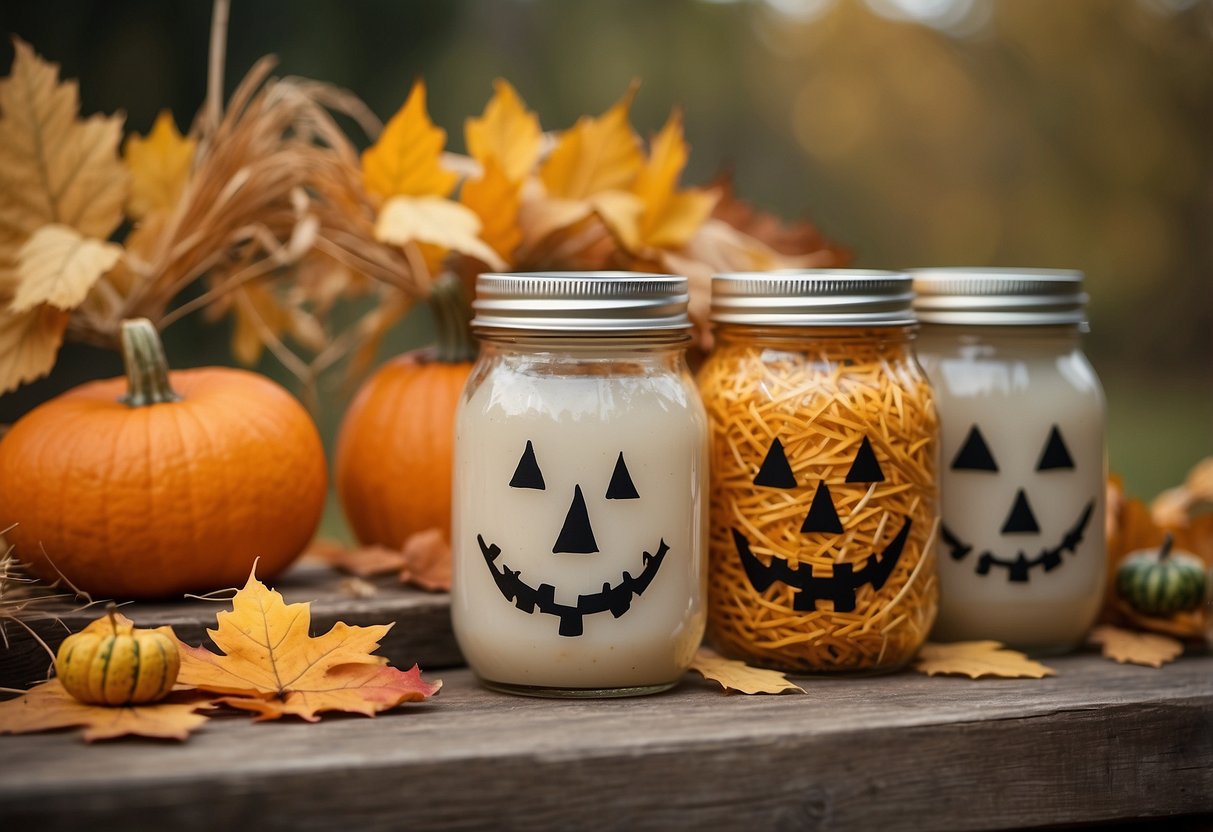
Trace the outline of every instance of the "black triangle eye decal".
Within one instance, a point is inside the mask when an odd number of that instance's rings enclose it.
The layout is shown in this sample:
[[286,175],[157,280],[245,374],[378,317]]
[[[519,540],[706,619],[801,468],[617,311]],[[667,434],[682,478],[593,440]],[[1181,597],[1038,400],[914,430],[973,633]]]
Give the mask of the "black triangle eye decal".
[[951,470],[976,470],[997,472],[999,469],[978,427],[974,424],[951,464]]
[[1045,447],[1038,462],[1036,470],[1040,471],[1055,469],[1074,469],[1075,465],[1056,425],[1053,425]]
[[532,442],[527,440],[524,451],[519,461],[509,485],[515,488],[521,488],[545,490],[545,482],[536,460]]
[[768,487],[789,489],[796,487],[796,482],[780,440],[775,438],[753,481],[754,485]]
[[638,499],[639,495],[627,469],[622,452],[620,452],[605,496],[607,500],[630,499]]
[[865,436],[845,480],[848,483],[879,483],[885,480],[882,469],[875,455],[869,439]]

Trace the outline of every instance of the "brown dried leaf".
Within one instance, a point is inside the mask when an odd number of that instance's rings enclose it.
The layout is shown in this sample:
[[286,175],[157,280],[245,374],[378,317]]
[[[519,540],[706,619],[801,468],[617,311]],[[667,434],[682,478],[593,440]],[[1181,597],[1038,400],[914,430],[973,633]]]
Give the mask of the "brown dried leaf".
[[52,679],[33,688],[19,698],[0,703],[0,732],[17,734],[47,731],[78,726],[84,728],[82,738],[87,742],[130,736],[183,740],[206,721],[207,717],[197,711],[216,707],[213,703],[191,691],[173,692],[168,698],[154,704],[122,707],[89,705],[76,700],[64,690],[58,679]]
[[122,256],[123,248],[118,245],[83,236],[70,226],[54,223],[39,227],[19,249],[17,264],[18,284],[9,308],[12,312],[23,313],[44,303],[66,311],[75,308],[83,302],[98,279],[112,268]]
[[1087,639],[1093,644],[1102,645],[1102,655],[1119,663],[1129,663],[1158,668],[1180,656],[1184,649],[1182,643],[1171,637],[1157,634],[1135,632],[1108,625],[1102,625],[1095,628]]
[[725,172],[720,175],[712,185],[720,191],[720,198],[711,214],[739,231],[761,242],[779,254],[790,256],[800,256],[824,252],[821,267],[843,267],[851,260],[849,252],[826,239],[814,225],[806,220],[787,224],[772,214],[763,212],[736,196],[731,173]]
[[357,577],[366,578],[396,573],[405,567],[406,559],[403,552],[385,547],[372,545],[353,548],[341,547],[327,548],[319,552],[322,558],[333,567]]
[[18,313],[0,309],[0,395],[24,383],[45,375],[52,369],[69,320],[69,313],[44,304],[26,312]]
[[787,680],[784,674],[777,671],[752,667],[743,662],[727,659],[706,648],[699,648],[691,664],[690,669],[702,675],[705,679],[719,683],[726,693],[738,692],[746,694],[778,694],[787,692],[806,693],[801,687]]
[[411,584],[431,592],[449,591],[451,586],[451,549],[445,533],[436,527],[409,535],[404,544],[402,553],[405,563],[400,575],[401,582]]
[[914,669],[929,676],[940,675],[963,675],[973,679],[984,677],[1015,678],[1039,678],[1055,675],[1055,671],[1017,651],[1007,649],[998,641],[968,641],[942,644],[928,642],[922,646],[915,661]]

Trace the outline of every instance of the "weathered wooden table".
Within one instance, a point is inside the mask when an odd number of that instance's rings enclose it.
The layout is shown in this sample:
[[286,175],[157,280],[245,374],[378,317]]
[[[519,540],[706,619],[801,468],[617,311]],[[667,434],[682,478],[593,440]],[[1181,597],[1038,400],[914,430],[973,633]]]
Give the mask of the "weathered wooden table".
[[[911,673],[871,679],[803,680],[809,695],[731,696],[692,676],[670,693],[632,700],[557,701],[516,698],[481,690],[466,669],[429,670],[446,684],[435,700],[370,719],[334,716],[312,726],[290,721],[252,725],[246,717],[215,718],[186,744],[128,740],[85,746],[73,732],[0,738],[0,830],[289,828],[294,829],[660,829],[992,829],[1207,814],[1205,820],[1183,821],[1183,829],[1213,826],[1213,656],[1186,657],[1160,670],[1118,665],[1089,654],[1050,660],[1059,676],[1041,681],[929,678]],[[442,608],[442,597],[408,593],[341,605],[344,610],[378,601],[407,609],[389,653],[399,663],[417,652],[403,631],[411,619],[432,658],[447,650],[440,622],[426,628],[421,607]],[[327,629],[326,614],[317,614],[317,630]]]

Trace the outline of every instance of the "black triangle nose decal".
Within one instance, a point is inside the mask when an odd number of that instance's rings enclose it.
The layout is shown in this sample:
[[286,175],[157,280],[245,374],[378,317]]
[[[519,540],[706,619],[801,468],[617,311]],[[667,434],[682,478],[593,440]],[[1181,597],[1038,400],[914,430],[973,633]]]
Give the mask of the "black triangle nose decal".
[[802,533],[820,532],[825,533],[841,533],[843,529],[826,482],[820,482],[809,511],[805,518],[801,528]]
[[545,490],[545,482],[536,460],[532,442],[527,440],[526,445],[509,485],[516,488],[525,488],[541,490]]
[[885,481],[883,472],[874,452],[869,439],[865,436],[858,451],[855,459],[846,477],[846,483],[876,483]]
[[1036,533],[1040,531],[1038,524],[1030,507],[1023,489],[1018,489],[1013,506],[1001,530],[1001,534],[1024,533]]
[[1046,444],[1037,465],[1037,471],[1056,469],[1071,469],[1075,467],[1067,447],[1062,438],[1057,425],[1053,425]]
[[796,484],[795,478],[788,462],[783,446],[779,439],[775,438],[753,481],[754,485],[779,488],[794,488]]
[[624,460],[623,452],[620,452],[605,496],[607,500],[632,499],[638,499],[639,495],[631,478]]
[[978,427],[974,424],[951,464],[952,470],[980,470],[997,472],[999,469]]
[[593,533],[584,499],[579,485],[577,485],[562,528],[553,548],[553,553],[589,554],[599,552]]

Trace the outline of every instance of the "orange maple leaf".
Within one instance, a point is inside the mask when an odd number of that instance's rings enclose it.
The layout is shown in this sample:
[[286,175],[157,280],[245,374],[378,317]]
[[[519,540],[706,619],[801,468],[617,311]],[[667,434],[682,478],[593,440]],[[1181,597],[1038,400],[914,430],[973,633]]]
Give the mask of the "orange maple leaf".
[[520,195],[521,183],[512,180],[494,156],[490,156],[483,161],[483,175],[478,179],[465,181],[461,189],[460,202],[475,213],[481,221],[480,238],[508,262],[523,238],[519,226]]
[[228,695],[222,701],[230,706],[256,711],[261,719],[274,719],[289,713],[314,722],[319,712],[337,710],[371,715],[409,701],[419,701],[434,695],[442,685],[423,681],[416,666],[406,672],[387,666],[387,658],[371,654],[392,625],[350,626],[340,622],[322,636],[310,637],[310,603],[285,604],[281,596],[250,575],[246,585],[234,595],[232,610],[218,613],[218,629],[207,631],[221,654],[179,643],[183,659],[177,683]]
[[58,679],[52,679],[31,689],[19,698],[0,703],[0,733],[28,733],[72,727],[83,727],[82,738],[88,742],[132,735],[145,737],[184,740],[208,718],[198,710],[213,708],[214,704],[186,690],[170,694],[167,699],[151,704],[135,706],[107,706],[86,704],[75,699],[64,689]]
[[446,141],[446,132],[432,123],[426,109],[426,86],[418,79],[400,110],[391,118],[377,141],[361,155],[364,183],[368,192],[385,199],[395,196],[447,196],[452,192],[458,180],[458,174],[441,167],[441,155]]
[[506,80],[498,78],[494,82],[494,93],[480,118],[469,118],[465,123],[465,138],[469,154],[484,166],[494,159],[506,178],[513,183],[521,182],[531,170],[539,155],[542,143],[542,130],[537,116],[528,110],[516,91]]
[[640,244],[648,247],[674,249],[683,247],[711,214],[719,197],[718,193],[701,189],[677,190],[678,181],[686,165],[688,150],[684,137],[681,111],[675,110],[661,130],[652,140],[649,159],[631,189],[640,198],[644,206],[639,229]]

